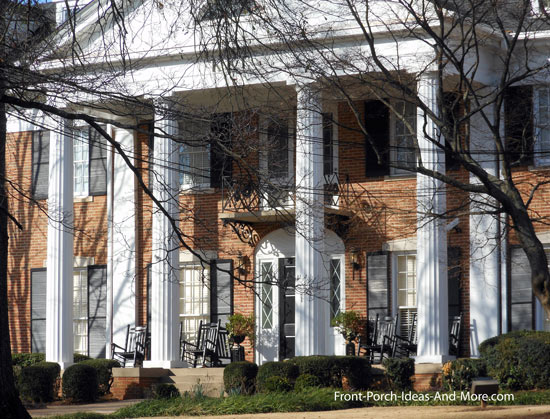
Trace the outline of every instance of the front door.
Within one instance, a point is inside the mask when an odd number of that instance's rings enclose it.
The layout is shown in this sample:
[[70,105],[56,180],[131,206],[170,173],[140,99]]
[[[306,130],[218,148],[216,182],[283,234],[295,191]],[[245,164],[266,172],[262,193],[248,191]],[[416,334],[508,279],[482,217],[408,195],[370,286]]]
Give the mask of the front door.
[[294,357],[295,353],[295,258],[279,258],[280,293],[280,308],[279,312],[280,324],[280,354],[279,359],[282,360]]

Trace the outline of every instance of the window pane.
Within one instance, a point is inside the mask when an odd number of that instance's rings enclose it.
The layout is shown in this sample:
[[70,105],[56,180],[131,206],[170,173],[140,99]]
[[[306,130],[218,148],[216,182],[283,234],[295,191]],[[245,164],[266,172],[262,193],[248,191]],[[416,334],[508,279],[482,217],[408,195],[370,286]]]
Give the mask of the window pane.
[[289,149],[289,142],[288,121],[278,121],[276,122],[271,122],[268,127],[267,159],[268,171],[271,177],[276,178],[284,178],[288,177],[289,171],[289,161],[288,157]]
[[330,290],[331,316],[331,320],[337,315],[338,315],[342,308],[341,305],[341,264],[340,259],[332,259],[330,262],[330,284],[331,288]]
[[416,298],[416,255],[397,255],[397,299],[398,311],[400,314],[400,332],[406,337],[411,323],[413,313],[416,313],[416,307],[417,303]]
[[261,315],[261,323],[263,329],[271,329],[273,326],[273,287],[272,283],[273,277],[272,264],[271,262],[261,263],[261,276],[262,280],[261,291],[261,308],[262,306]]
[[[397,113],[394,117],[395,123],[394,122],[393,154],[394,163],[405,168],[409,167],[413,169],[416,165],[416,152],[415,148],[416,126],[416,107],[414,104],[401,101],[395,104],[395,108]],[[408,171],[402,168],[397,168],[392,171],[395,173],[408,173]]]
[[74,192],[75,196],[88,196],[89,172],[89,130],[85,129],[74,130],[73,145],[74,185]]
[[87,275],[87,269],[79,269],[74,271],[73,276],[73,325],[74,347],[75,353],[79,353],[84,355],[88,355],[88,298]]
[[179,123],[179,127],[180,133],[183,138],[183,142],[180,147],[179,163],[180,183],[189,187],[198,186],[209,186],[210,182],[210,148],[209,144],[210,126],[210,121],[204,120],[184,120]]
[[180,300],[179,309],[180,321],[183,325],[182,333],[185,340],[194,343],[200,322],[210,322],[210,309],[209,275],[209,271],[200,265],[189,264],[182,266],[180,273]]

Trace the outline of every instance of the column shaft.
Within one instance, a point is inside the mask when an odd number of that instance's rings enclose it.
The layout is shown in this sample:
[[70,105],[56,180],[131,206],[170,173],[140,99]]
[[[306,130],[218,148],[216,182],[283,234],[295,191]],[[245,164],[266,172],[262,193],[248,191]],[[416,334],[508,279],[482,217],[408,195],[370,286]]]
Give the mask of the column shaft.
[[325,307],[326,275],[322,254],[324,249],[324,209],[323,186],[323,138],[320,94],[309,85],[299,87],[297,94],[298,107],[297,114],[296,157],[296,233],[295,237],[296,259],[296,303],[295,308],[296,356],[305,355],[323,354],[325,350],[325,333],[328,326],[328,312]]
[[46,361],[59,363],[62,369],[72,364],[73,360],[73,225],[74,218],[73,209],[73,142],[65,122],[60,120],[55,130],[51,132],[49,163],[48,209],[47,266],[46,334]]
[[155,203],[153,213],[152,251],[151,288],[151,361],[147,362],[145,366],[169,368],[182,365],[179,355],[179,273],[178,242],[172,222],[178,218],[178,197],[179,183],[178,171],[174,170],[178,163],[178,150],[177,143],[171,139],[162,136],[176,136],[178,129],[177,122],[167,119],[163,116],[157,116],[155,120],[155,128],[159,136],[155,136],[154,159],[154,194],[168,214],[165,214]]
[[[445,185],[436,179],[419,173],[417,177],[417,296],[418,318],[418,347],[416,363],[444,362],[448,357],[448,316],[447,273],[447,238],[445,221],[437,217],[446,211]],[[439,138],[435,124],[418,107],[417,118],[417,138],[423,165],[428,169],[444,173],[445,169],[445,153],[432,141]],[[437,103],[438,79],[435,73],[421,75],[418,84],[418,92],[420,99],[437,115]]]

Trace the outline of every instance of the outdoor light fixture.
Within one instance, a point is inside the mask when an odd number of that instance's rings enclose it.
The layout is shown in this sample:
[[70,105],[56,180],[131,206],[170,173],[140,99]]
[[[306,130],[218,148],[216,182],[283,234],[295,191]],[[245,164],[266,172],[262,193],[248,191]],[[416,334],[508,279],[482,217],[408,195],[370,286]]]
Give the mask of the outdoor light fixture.
[[354,271],[357,270],[359,270],[361,267],[360,262],[360,258],[358,249],[354,248],[352,248],[351,251],[351,263]]
[[239,253],[237,257],[238,262],[238,266],[237,268],[239,275],[246,275],[248,271],[249,258],[247,255],[243,255],[239,250]]

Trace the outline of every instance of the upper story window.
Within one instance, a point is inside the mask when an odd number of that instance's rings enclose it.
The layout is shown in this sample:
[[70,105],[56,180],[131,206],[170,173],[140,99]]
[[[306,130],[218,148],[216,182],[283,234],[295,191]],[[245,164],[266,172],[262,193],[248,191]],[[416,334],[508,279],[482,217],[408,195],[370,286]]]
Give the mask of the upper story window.
[[89,130],[85,129],[74,130],[73,145],[74,185],[74,196],[79,197],[88,196],[89,192],[89,149],[90,145]]
[[290,162],[290,157],[289,130],[288,121],[284,120],[275,120],[269,122],[267,129],[267,169],[270,178],[280,179],[284,179],[289,176]]
[[393,132],[390,138],[391,153],[390,154],[392,164],[400,167],[391,167],[391,174],[399,175],[411,173],[407,168],[414,169],[417,164],[416,148],[415,144],[416,132],[416,106],[408,102],[400,101],[395,103],[396,114],[392,115],[393,119],[392,127]]
[[210,150],[209,137],[210,125],[208,121],[194,119],[180,122],[179,129],[184,142],[180,145],[180,153],[179,157],[180,169],[180,183],[184,189],[188,189],[206,187],[210,187]]
[[[74,184],[73,188],[75,196],[105,195],[107,188],[107,151],[106,140],[97,132],[90,128],[75,129],[73,134]],[[49,152],[52,133],[48,131],[33,131],[32,160],[32,194],[35,199],[46,199],[48,195],[49,173]]]
[[228,113],[215,114],[208,120],[191,119],[180,121],[179,130],[182,141],[180,148],[180,183],[183,189],[217,188],[222,186],[223,178],[230,178],[232,170],[232,160],[229,155],[232,142],[233,121],[232,114]]

